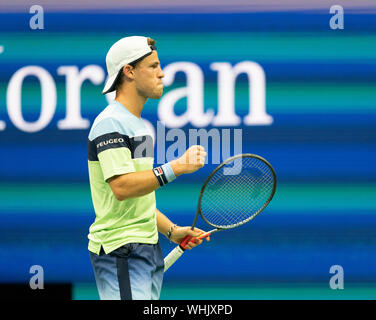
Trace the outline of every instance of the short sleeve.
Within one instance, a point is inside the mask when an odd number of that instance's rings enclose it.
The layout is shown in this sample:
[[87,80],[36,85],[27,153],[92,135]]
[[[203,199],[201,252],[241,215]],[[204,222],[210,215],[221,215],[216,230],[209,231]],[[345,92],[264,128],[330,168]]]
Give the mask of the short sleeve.
[[131,144],[129,136],[121,133],[122,131],[120,126],[115,119],[108,118],[110,119],[105,119],[98,123],[92,133],[92,137],[94,138],[91,143],[91,149],[93,150],[94,156],[99,162],[102,170],[104,179],[105,181],[114,176],[134,172],[136,171],[133,163],[131,151]]
[[98,157],[105,181],[110,178],[114,176],[119,175],[130,173],[136,171],[131,158],[131,153],[129,149],[125,147],[121,147],[117,148],[113,148],[107,149],[99,153],[98,152]]

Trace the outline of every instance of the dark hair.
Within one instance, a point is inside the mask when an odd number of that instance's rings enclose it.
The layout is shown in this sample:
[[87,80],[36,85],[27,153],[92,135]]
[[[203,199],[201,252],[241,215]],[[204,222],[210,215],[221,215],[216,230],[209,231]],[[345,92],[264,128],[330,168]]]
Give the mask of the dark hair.
[[[120,69],[118,75],[114,83],[114,87],[116,91],[121,87],[124,81],[125,77],[124,73],[123,72],[123,68]],[[147,38],[148,45],[152,47],[153,50],[156,50],[155,45],[155,40],[151,38]],[[136,68],[137,64],[141,61],[142,61],[144,57],[128,64],[134,68]]]

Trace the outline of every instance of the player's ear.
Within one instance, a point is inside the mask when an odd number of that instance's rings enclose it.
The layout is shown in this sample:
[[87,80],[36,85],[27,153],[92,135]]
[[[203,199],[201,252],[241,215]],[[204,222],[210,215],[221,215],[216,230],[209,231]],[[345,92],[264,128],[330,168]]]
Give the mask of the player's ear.
[[130,65],[125,65],[123,68],[123,73],[128,79],[132,79],[133,80],[135,76],[134,69],[135,68]]

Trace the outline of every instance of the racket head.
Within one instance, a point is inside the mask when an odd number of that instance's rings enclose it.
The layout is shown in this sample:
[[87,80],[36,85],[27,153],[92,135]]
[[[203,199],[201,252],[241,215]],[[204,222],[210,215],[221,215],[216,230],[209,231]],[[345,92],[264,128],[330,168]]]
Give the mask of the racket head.
[[[199,212],[203,220],[208,224],[220,230],[235,228],[248,222],[258,215],[271,201],[276,191],[277,179],[274,169],[268,161],[262,157],[258,155],[248,153],[246,154],[240,154],[229,158],[214,169],[205,181],[201,189],[198,204],[197,213]],[[228,166],[233,164],[232,168]]]

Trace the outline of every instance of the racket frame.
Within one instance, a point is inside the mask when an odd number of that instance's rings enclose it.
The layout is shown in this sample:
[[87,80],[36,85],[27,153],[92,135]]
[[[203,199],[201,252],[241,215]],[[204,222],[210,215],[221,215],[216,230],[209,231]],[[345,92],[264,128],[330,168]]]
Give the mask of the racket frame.
[[[275,194],[277,182],[276,174],[273,168],[269,162],[264,158],[258,155],[247,153],[245,154],[241,154],[233,156],[229,158],[216,167],[207,178],[204,183],[201,189],[198,202],[198,205],[195,218],[192,225],[192,230],[193,230],[198,218],[199,213],[202,219],[209,225],[216,228],[217,231],[229,229],[235,228],[248,222],[258,215],[270,202]],[[243,158],[245,157],[249,158],[249,157],[258,159],[265,163],[271,171],[274,179],[273,188],[271,193],[269,197],[263,206],[255,213],[248,218],[243,220],[238,223],[226,226],[220,226],[213,224],[207,220],[202,212],[201,207],[201,200],[205,189],[207,185],[216,172],[224,166],[230,162],[238,158]],[[212,230],[209,234],[216,232],[216,231]]]

